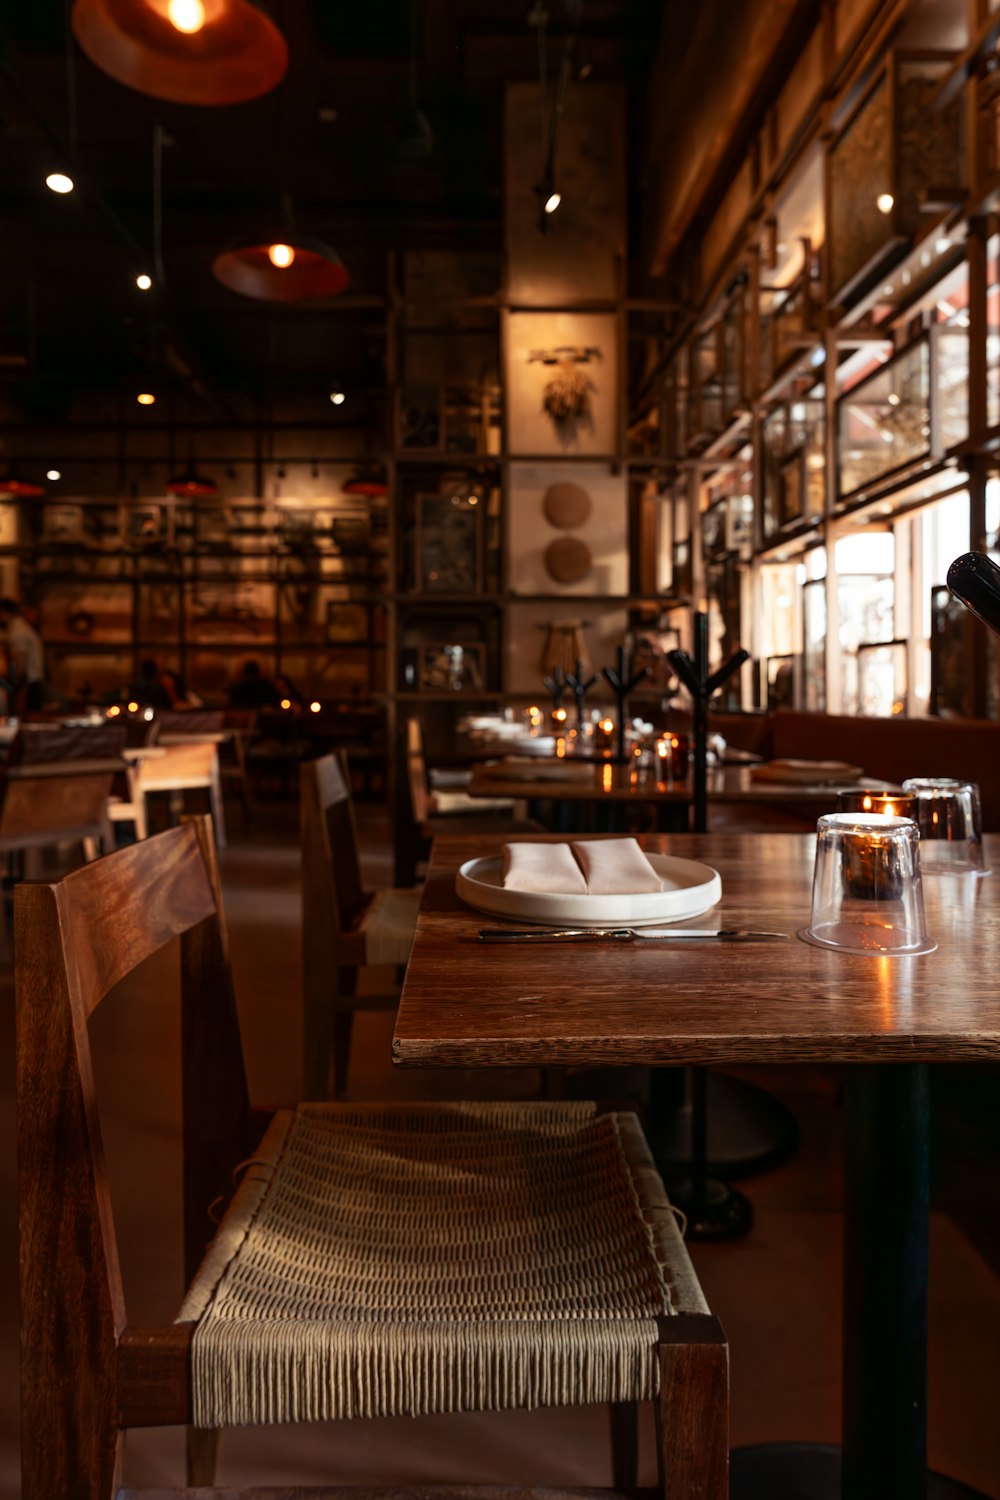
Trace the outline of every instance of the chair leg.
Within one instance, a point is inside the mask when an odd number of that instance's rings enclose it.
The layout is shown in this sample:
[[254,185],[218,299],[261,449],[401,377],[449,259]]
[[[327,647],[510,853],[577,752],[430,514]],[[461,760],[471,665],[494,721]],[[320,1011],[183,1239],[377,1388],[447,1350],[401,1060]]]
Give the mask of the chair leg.
[[202,1429],[189,1426],[186,1430],[186,1457],[188,1485],[193,1488],[203,1487],[208,1488],[214,1486],[216,1471],[220,1431],[216,1429]]
[[213,819],[216,844],[218,849],[224,849],[227,843],[221,782],[217,765],[213,769],[210,785],[210,800]]
[[635,1402],[613,1403],[609,1408],[613,1480],[613,1486],[616,1491],[634,1491],[638,1485],[639,1461],[639,1405]]
[[660,1343],[660,1393],[655,1407],[660,1487],[665,1500],[729,1500],[729,1373],[728,1350],[720,1323],[708,1314],[681,1314],[664,1319],[665,1330]]
[[86,836],[81,840],[83,852],[85,862],[89,863],[98,858],[101,852],[100,845],[100,839],[96,836]]
[[346,1090],[349,1068],[350,1050],[353,1026],[353,1011],[346,1009],[335,1011],[333,1025],[333,1080],[334,1098],[341,1098]]

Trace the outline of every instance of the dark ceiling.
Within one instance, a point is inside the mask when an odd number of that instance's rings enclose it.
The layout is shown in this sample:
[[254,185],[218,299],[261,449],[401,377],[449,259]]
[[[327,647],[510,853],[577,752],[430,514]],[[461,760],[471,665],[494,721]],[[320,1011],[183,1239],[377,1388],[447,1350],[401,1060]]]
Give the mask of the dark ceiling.
[[[64,0],[0,6],[0,376],[25,419],[55,420],[82,389],[132,389],[151,364],[210,393],[304,388],[339,369],[374,370],[380,364],[382,319],[366,301],[385,294],[387,252],[431,248],[501,251],[501,101],[505,82],[537,77],[537,34],[519,0],[411,0],[348,5],[328,0],[284,0],[269,7],[289,42],[291,62],[284,86],[259,102],[225,109],[165,105],[115,84],[75,49],[68,67]],[[335,308],[257,304],[219,287],[210,273],[212,257],[229,241],[274,220],[283,191],[291,196],[298,228],[335,244],[351,271],[352,285]],[[658,0],[583,0],[579,42],[595,76],[625,79],[633,112],[639,112],[662,9]],[[158,122],[163,128],[163,278],[154,295],[136,290],[135,273],[153,269],[153,136]],[[409,108],[411,33],[415,32],[418,100],[433,127],[433,152],[424,160],[402,160],[398,146]],[[76,93],[76,193],[61,199],[44,189],[44,173],[70,161],[69,73]],[[549,76],[572,29],[566,0],[549,0]]]

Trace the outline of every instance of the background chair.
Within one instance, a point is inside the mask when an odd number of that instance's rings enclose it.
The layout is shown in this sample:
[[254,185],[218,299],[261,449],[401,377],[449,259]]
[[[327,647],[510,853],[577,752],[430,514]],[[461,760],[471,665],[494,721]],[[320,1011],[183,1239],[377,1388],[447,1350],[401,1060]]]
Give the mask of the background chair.
[[427,858],[433,837],[439,833],[507,832],[511,833],[544,832],[544,827],[534,819],[515,815],[518,805],[510,799],[479,799],[458,788],[433,790],[429,783],[420,720],[412,715],[406,722],[402,742],[402,765],[397,766],[394,831],[395,859],[395,880],[397,887],[415,884],[420,863]]
[[363,891],[354,806],[345,754],[304,762],[300,774],[303,913],[304,1071],[307,1097],[328,1098],[331,1086],[330,1067],[333,1058],[333,1097],[343,1094],[347,1079],[354,1011],[395,1009],[399,999],[399,981],[387,992],[358,991],[364,966],[392,965],[401,970],[409,958],[420,901],[420,890],[383,890],[370,894]]
[[[234,1423],[603,1402],[615,1403],[616,1480],[635,1478],[634,1401],[655,1399],[660,1417],[658,1451],[664,1494],[672,1500],[723,1500],[727,1487],[728,1362],[722,1331],[708,1312],[634,1116],[599,1116],[582,1105],[305,1105],[275,1116],[258,1146],[250,1112],[210,825],[203,819],[118,851],[52,885],[23,885],[17,892],[17,1053],[23,1500],[109,1500],[118,1493],[126,1428],[196,1422],[203,1431]],[[126,1310],[86,1023],[107,993],[139,963],[180,935],[185,1257],[193,1282],[174,1324],[134,1327]],[[203,1259],[207,1205],[230,1194],[234,1164],[248,1168]],[[211,1484],[215,1459],[211,1440],[194,1445],[191,1483]],[[242,1314],[229,1301],[234,1275],[245,1288]]]
[[208,792],[218,847],[226,847],[226,831],[217,742],[215,738],[192,737],[181,742],[151,746],[151,752],[132,763],[127,769],[128,797],[112,801],[108,811],[112,822],[126,821],[134,823],[136,840],[146,837],[148,822],[146,800],[150,794],[166,792],[169,796],[171,817],[177,817],[182,810],[184,791],[202,789]]

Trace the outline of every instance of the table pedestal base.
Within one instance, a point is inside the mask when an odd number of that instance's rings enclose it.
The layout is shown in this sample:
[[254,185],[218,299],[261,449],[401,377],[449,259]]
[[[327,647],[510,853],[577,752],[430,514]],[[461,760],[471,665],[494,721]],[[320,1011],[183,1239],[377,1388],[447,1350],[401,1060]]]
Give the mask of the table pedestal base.
[[687,1218],[686,1238],[691,1241],[706,1242],[735,1239],[750,1231],[753,1221],[753,1204],[743,1193],[714,1178],[709,1178],[703,1183],[698,1202],[693,1182],[689,1177],[669,1178],[667,1185],[668,1194],[672,1205],[681,1210]]
[[[734,1450],[731,1457],[730,1500],[841,1500],[841,1452],[836,1446],[790,1443],[765,1445]],[[926,1500],[986,1500],[981,1493],[944,1476],[928,1472]],[[925,1500],[923,1495],[906,1499]]]
[[[709,1171],[721,1177],[732,1178],[767,1169],[785,1160],[796,1151],[799,1141],[799,1132],[794,1116],[784,1104],[763,1090],[732,1076],[709,1071],[707,1077],[707,1159]],[[692,1153],[692,1104],[689,1099],[673,1112],[659,1111],[653,1130],[652,1144],[657,1161],[663,1168],[690,1163]]]

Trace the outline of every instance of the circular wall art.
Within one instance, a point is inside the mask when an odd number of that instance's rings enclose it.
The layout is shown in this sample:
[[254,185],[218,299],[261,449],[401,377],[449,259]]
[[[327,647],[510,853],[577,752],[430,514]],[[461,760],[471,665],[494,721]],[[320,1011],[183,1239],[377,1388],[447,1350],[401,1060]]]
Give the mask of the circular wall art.
[[560,529],[568,530],[585,524],[591,514],[592,502],[588,492],[578,484],[570,482],[560,482],[549,486],[543,498],[543,509],[545,517],[551,525]]
[[592,559],[590,550],[586,543],[575,537],[561,537],[549,544],[544,553],[544,563],[546,571],[553,580],[562,584],[571,584],[581,581],[590,571]]

